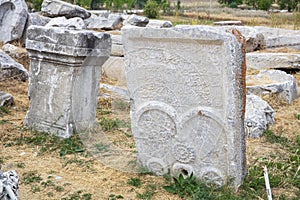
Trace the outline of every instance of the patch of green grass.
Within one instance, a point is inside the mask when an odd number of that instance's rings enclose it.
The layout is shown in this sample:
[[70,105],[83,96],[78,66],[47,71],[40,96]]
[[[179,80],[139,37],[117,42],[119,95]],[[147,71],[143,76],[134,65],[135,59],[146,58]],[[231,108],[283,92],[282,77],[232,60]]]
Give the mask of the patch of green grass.
[[35,185],[32,185],[31,187],[31,191],[32,193],[36,193],[41,191],[40,187]]
[[141,180],[139,179],[141,178],[130,178],[127,182],[127,184],[135,187],[140,187],[142,184]]
[[23,144],[30,145],[39,146],[40,151],[38,152],[41,154],[48,152],[59,151],[59,156],[64,156],[68,154],[73,154],[80,153],[85,151],[84,146],[81,140],[77,134],[72,135],[71,137],[66,139],[62,139],[57,136],[42,132],[35,131],[31,131],[31,135],[23,136],[17,138],[16,144],[19,145],[25,145]]
[[108,200],[115,200],[119,199],[123,199],[125,198],[121,195],[110,194]]
[[69,195],[69,197],[65,197],[60,200],[91,200],[92,198],[92,194],[88,193],[84,193],[82,194],[83,191],[81,190],[77,191],[76,192]]
[[288,142],[288,139],[285,137],[274,134],[272,131],[268,130],[267,129],[264,133],[265,137],[267,142],[272,143],[278,143],[284,146],[287,146]]
[[2,125],[6,124],[11,123],[10,121],[6,120],[0,120],[0,125]]
[[60,192],[64,191],[64,187],[60,186],[55,186],[54,188],[56,192]]
[[49,187],[55,186],[54,182],[52,180],[49,180],[41,182],[41,184],[44,188]]
[[0,159],[0,164],[4,164],[4,160],[1,156]]
[[23,174],[22,179],[24,184],[38,183],[43,180],[40,175],[39,175],[37,171],[29,171],[24,173]]
[[296,119],[300,120],[300,114],[295,114]]
[[21,162],[19,163],[17,163],[17,167],[20,168],[25,168],[25,163]]
[[108,152],[110,150],[110,146],[111,145],[107,144],[101,142],[94,145],[94,146],[97,152]]
[[112,119],[104,117],[101,117],[100,123],[99,123],[104,131],[111,131],[115,130],[119,128],[125,127],[130,128],[130,123],[124,121],[119,119]]
[[10,110],[9,107],[5,106],[0,106],[0,113],[3,114],[1,113],[10,114],[11,112]]
[[151,200],[153,196],[156,192],[157,188],[157,186],[152,184],[148,184],[147,186],[146,184],[145,191],[142,193],[137,193],[137,198],[140,199]]
[[113,109],[116,109],[122,111],[129,111],[130,109],[130,103],[125,101],[121,99],[116,99],[114,100],[112,105]]

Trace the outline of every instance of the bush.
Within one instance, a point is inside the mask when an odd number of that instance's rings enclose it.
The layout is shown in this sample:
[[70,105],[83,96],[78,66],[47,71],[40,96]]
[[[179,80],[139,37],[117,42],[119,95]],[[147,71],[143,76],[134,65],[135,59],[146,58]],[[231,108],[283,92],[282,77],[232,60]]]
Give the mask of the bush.
[[259,10],[269,10],[270,7],[272,3],[272,0],[259,0],[258,2],[258,6],[257,6]]
[[148,0],[144,8],[144,12],[146,16],[146,17],[151,18],[157,18],[159,17],[159,13],[160,7],[157,2],[150,0]]

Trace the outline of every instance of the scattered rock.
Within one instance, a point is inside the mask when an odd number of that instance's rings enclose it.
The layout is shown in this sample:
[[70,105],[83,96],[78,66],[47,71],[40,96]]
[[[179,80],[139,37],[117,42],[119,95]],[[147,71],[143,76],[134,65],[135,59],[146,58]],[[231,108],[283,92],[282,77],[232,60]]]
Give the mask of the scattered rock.
[[252,69],[260,70],[263,69],[274,69],[279,68],[296,69],[300,69],[300,54],[292,53],[261,53],[253,52],[251,53],[247,53],[246,56],[247,64],[247,68]]
[[27,31],[28,27],[32,25],[45,26],[51,19],[51,18],[43,16],[42,16],[40,12],[35,12],[37,13],[29,13],[27,20],[27,22],[24,29],[23,35],[21,39],[21,43],[24,44],[25,44],[25,43],[27,36]]
[[232,29],[236,29],[240,31],[245,38],[246,39],[246,43],[245,48],[246,48],[246,52],[252,52],[258,50],[265,49],[266,47],[264,36],[263,34],[258,32],[257,30],[252,27],[246,26],[221,26],[220,28],[227,31],[231,31]]
[[11,106],[15,105],[14,99],[12,95],[11,94],[0,91],[0,106]]
[[240,21],[220,21],[212,23],[217,26],[229,26],[227,25],[232,26],[243,26],[243,23]]
[[267,102],[263,100],[258,96],[251,94],[250,94],[246,96],[246,105],[245,120],[244,122],[246,135],[251,138],[257,138],[261,136],[268,127],[270,124],[274,124],[275,120],[274,118],[275,114],[273,109],[272,108]]
[[24,0],[0,0],[0,41],[4,42],[4,43],[18,39],[20,39],[22,36],[27,19],[28,13],[28,9],[26,4]]
[[149,22],[146,27],[159,28],[169,28],[173,26],[172,24],[173,23],[169,21],[157,20],[151,20],[153,19],[149,20]]
[[58,17],[50,20],[49,23],[46,24],[46,27],[64,27],[71,30],[81,30],[85,28],[86,26],[84,22],[81,18],[77,17],[72,18],[68,19],[65,17]]
[[121,27],[122,20],[120,15],[116,14],[111,14],[106,18],[102,17],[94,16],[85,20],[86,25],[87,23],[87,28],[90,29],[96,29],[109,30],[113,30]]
[[115,57],[111,56],[102,66],[103,72],[109,79],[117,81],[117,85],[126,87],[126,82],[125,69],[124,58],[122,57]]
[[28,73],[26,69],[20,64],[15,61],[1,50],[0,51],[0,81],[4,81],[11,78],[18,78],[22,80],[22,81],[26,81],[28,78]]
[[29,27],[31,25],[45,26],[51,19],[51,18],[41,15],[41,13],[37,12],[39,13],[29,13],[28,19],[27,22],[27,27]]
[[137,26],[141,27],[145,27],[149,22],[149,19],[146,17],[140,16],[133,14],[131,15],[127,18],[125,20],[123,23],[124,26],[129,25]]
[[4,45],[3,44],[2,49],[3,51],[10,56],[14,58],[19,58],[27,54],[27,52],[25,48],[18,47],[8,43]]
[[43,14],[44,15],[50,17],[58,17],[65,16],[66,18],[70,18],[79,17],[83,19],[89,18],[91,14],[90,12],[89,12],[85,9],[76,5],[75,5],[58,0],[44,0],[42,4],[41,10]]
[[255,75],[249,75],[246,77],[247,87],[247,92],[261,96],[272,94],[276,95],[278,99],[291,103],[292,101],[298,97],[298,86],[296,81],[292,75],[290,75],[285,72],[278,70],[262,70],[259,74]]
[[18,195],[19,179],[17,172],[14,170],[8,171],[3,173],[0,169],[0,199],[3,200],[18,199]]
[[257,26],[253,28],[257,29],[256,30],[264,35],[266,42],[266,46],[267,48],[284,47],[292,47],[298,49],[300,49],[300,31],[298,30],[289,30],[285,29],[273,28],[261,26]]
[[122,39],[122,35],[111,35],[112,41],[111,57],[112,56],[117,56],[122,57],[124,56],[124,52],[123,45],[121,41]]

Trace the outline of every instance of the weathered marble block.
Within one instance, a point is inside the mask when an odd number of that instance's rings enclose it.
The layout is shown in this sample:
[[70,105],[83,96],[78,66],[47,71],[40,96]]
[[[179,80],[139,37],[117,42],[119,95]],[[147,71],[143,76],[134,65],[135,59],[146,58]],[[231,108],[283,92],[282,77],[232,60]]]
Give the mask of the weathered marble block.
[[245,135],[243,121],[243,114],[244,100],[242,74],[242,51],[241,47],[233,35],[221,31],[215,28],[206,26],[179,26],[168,29],[142,28],[126,27],[122,29],[123,43],[125,51],[125,60],[127,84],[131,100],[131,112],[132,128],[137,148],[139,161],[150,170],[159,175],[165,174],[170,170],[173,175],[183,174],[188,175],[192,173],[197,177],[222,186],[227,181],[232,180],[232,184],[236,187],[241,184],[245,173]]
[[96,115],[97,97],[99,85],[99,80],[101,76],[101,66],[109,57],[111,49],[111,39],[109,34],[93,32],[84,30],[79,31],[66,29],[59,27],[49,27],[31,26],[28,30],[28,36],[26,44],[30,59],[30,74],[29,89],[30,107],[25,120],[25,124],[38,130],[52,133],[64,138],[69,137],[74,131],[79,132],[96,125]]
[[22,37],[23,32],[26,22],[28,14],[28,9],[26,4],[24,0],[0,0],[0,41],[4,42],[5,43]]

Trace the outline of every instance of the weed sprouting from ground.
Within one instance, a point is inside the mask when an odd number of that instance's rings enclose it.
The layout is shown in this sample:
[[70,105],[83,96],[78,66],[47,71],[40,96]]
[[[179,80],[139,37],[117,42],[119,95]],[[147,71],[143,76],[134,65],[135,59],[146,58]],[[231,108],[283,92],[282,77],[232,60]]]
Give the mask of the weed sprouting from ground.
[[[42,132],[34,131],[30,131],[30,135],[20,135],[20,137],[16,138],[15,144],[18,145],[25,145],[23,144],[34,146],[38,146],[39,148],[39,154],[47,153],[51,152],[58,151],[60,156],[64,156],[68,154],[80,153],[85,151],[84,146],[81,140],[77,134],[75,134],[69,138],[65,139],[62,139],[57,136]],[[6,146],[10,146],[14,144],[11,143],[7,143]]]

